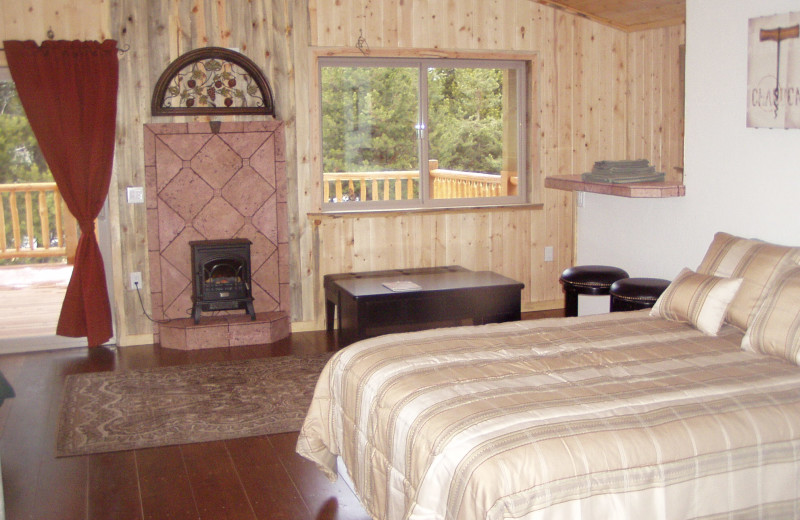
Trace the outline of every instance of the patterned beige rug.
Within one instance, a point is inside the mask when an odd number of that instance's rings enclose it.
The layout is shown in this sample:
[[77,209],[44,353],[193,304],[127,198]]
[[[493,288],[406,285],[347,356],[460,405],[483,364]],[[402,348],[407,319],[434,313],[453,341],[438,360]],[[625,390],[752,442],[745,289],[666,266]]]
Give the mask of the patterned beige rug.
[[310,357],[282,357],[115,372],[104,372],[67,376],[60,410],[56,443],[56,456],[68,456],[245,437],[299,430],[308,408],[319,373],[331,354]]

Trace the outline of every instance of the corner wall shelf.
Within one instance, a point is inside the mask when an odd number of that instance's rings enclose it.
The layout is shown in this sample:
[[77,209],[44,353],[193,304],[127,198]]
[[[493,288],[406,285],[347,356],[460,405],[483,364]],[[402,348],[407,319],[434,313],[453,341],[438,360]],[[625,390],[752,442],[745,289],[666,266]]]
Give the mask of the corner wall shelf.
[[685,185],[674,182],[652,182],[617,184],[584,182],[581,175],[565,175],[561,176],[551,176],[545,178],[545,187],[550,188],[569,191],[579,191],[632,198],[664,198],[685,196]]

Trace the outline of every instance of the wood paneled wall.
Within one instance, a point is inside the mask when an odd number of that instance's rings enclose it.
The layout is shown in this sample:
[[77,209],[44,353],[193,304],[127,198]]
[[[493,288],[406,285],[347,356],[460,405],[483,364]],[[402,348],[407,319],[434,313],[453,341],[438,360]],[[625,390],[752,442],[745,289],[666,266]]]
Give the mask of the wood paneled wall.
[[631,159],[646,158],[667,174],[667,180],[683,182],[684,91],[683,78],[683,46],[685,38],[684,26],[629,33],[627,58],[628,78],[628,117],[627,154]]
[[[42,40],[50,24],[58,38],[115,39],[132,49],[120,57],[121,74],[115,171],[109,196],[117,335],[120,345],[147,342],[151,329],[126,281],[130,271],[142,271],[149,280],[144,207],[124,203],[126,186],[143,186],[142,127],[143,123],[183,121],[187,118],[152,118],[148,110],[153,85],[168,63],[190,49],[213,45],[237,48],[265,70],[275,93],[278,117],[286,122],[287,165],[290,217],[292,316],[298,327],[322,327],[324,315],[321,287],[322,275],[333,272],[458,263],[472,269],[491,269],[525,282],[524,303],[526,309],[556,305],[562,298],[557,274],[573,262],[573,194],[543,188],[543,175],[582,173],[599,159],[646,157],[665,170],[682,164],[682,119],[679,82],[678,46],[683,43],[683,27],[627,33],[527,0],[246,0],[2,0],[2,37]],[[537,143],[530,155],[532,200],[538,207],[353,215],[319,217],[319,152],[314,139],[319,127],[314,111],[315,81],[314,57],[323,52],[354,52],[359,35],[364,37],[372,53],[443,51],[512,52],[535,58],[532,125]],[[44,11],[44,4],[77,10],[78,16],[53,15],[49,20],[24,13]],[[554,247],[555,262],[543,262],[545,246]]]
[[[110,37],[109,6],[107,0],[0,0],[0,40],[33,40],[40,43],[48,38],[48,30],[52,30],[54,39],[104,40]],[[7,66],[5,52],[0,52],[0,66]]]

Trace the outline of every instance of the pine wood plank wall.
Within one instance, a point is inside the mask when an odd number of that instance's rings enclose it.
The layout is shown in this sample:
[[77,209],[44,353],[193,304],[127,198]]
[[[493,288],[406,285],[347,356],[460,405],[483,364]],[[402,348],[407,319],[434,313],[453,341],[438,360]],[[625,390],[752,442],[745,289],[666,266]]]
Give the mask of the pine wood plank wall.
[[[0,0],[0,40],[32,40],[39,42],[46,40],[49,28],[53,31],[54,39],[68,39],[97,40],[101,41],[110,37],[108,1],[101,0]],[[7,66],[5,52],[0,52],[0,66]]]
[[[497,271],[526,283],[523,304],[530,309],[559,304],[562,297],[557,274],[573,262],[574,214],[572,193],[543,188],[543,175],[581,173],[599,159],[647,157],[666,171],[682,164],[682,119],[679,82],[678,46],[683,43],[683,27],[626,33],[529,0],[119,0],[0,0],[3,10],[0,37],[41,40],[50,25],[58,38],[102,39],[110,36],[131,49],[119,58],[121,73],[115,170],[109,195],[117,334],[119,344],[145,343],[153,330],[139,308],[138,300],[125,282],[130,271],[143,271],[147,287],[150,275],[146,244],[145,207],[124,203],[126,186],[144,186],[141,127],[143,123],[181,121],[188,118],[152,118],[148,112],[152,88],[165,66],[187,50],[210,45],[238,48],[264,70],[275,92],[278,117],[286,122],[287,165],[290,217],[292,317],[299,327],[323,326],[322,275],[332,272],[452,264]],[[308,218],[319,210],[319,154],[313,137],[318,133],[318,114],[314,112],[315,79],[314,57],[324,51],[352,51],[360,34],[376,56],[383,52],[439,50],[525,53],[536,61],[533,123],[537,146],[532,151],[532,202],[542,204],[540,209],[502,209]],[[555,262],[544,262],[544,246],[554,246]]]

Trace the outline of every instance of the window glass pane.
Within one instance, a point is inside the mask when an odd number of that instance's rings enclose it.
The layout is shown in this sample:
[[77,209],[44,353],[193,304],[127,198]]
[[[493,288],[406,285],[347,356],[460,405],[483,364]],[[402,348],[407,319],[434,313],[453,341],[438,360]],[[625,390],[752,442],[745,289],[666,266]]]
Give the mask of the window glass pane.
[[419,109],[418,80],[418,69],[409,67],[363,67],[323,66],[321,70],[322,118],[322,156],[324,195],[325,202],[374,201],[419,199],[420,170],[417,131]]
[[427,71],[428,82],[428,156],[430,172],[431,198],[442,199],[505,196],[516,194],[518,133],[516,101],[516,71],[512,69],[490,68],[447,68],[429,67]]

